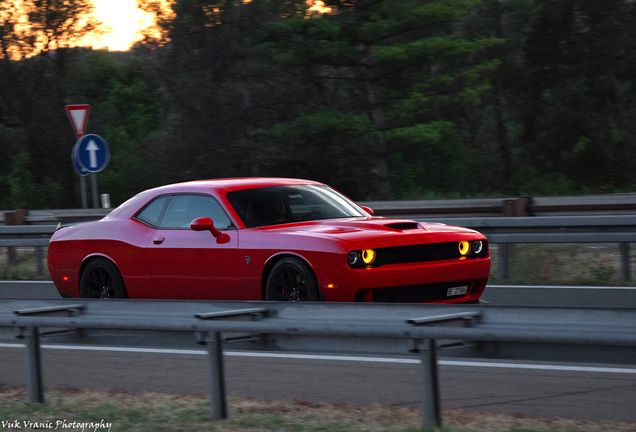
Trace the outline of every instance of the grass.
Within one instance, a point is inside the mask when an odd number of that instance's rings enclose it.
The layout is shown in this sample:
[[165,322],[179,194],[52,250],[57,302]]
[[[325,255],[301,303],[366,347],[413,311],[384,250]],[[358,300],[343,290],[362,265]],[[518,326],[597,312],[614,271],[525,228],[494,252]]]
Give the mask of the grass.
[[[18,422],[22,430],[28,429],[24,422],[39,423],[40,429],[59,430],[71,430],[100,431],[122,432],[127,431],[260,431],[311,432],[402,431],[420,431],[431,430],[443,432],[586,432],[609,431],[619,432],[636,430],[636,424],[600,421],[584,421],[540,418],[521,415],[501,415],[460,410],[444,411],[442,428],[425,429],[421,428],[421,413],[418,409],[383,405],[360,407],[344,404],[318,404],[295,400],[284,402],[259,400],[248,398],[229,398],[229,419],[216,422],[208,421],[208,403],[206,395],[169,395],[161,393],[128,394],[117,392],[106,393],[73,389],[60,389],[46,393],[47,404],[26,404],[23,389],[0,389],[0,430],[17,430],[2,422]],[[73,422],[77,427],[72,429]]]
[[46,267],[46,259],[48,248],[42,248],[42,255],[44,271],[41,275],[37,273],[35,248],[15,248],[15,254],[16,262],[9,264],[9,252],[7,247],[0,248],[0,280],[50,280],[50,276]]
[[[621,257],[619,244],[594,244],[521,244],[511,245],[510,260],[510,276],[506,283],[524,285],[573,285],[596,286],[632,286],[636,284],[633,275],[631,281],[622,280]],[[491,245],[492,264],[489,283],[503,283],[499,275],[499,269],[501,249],[498,245]],[[630,269],[632,275],[636,274],[635,252],[631,252]]]

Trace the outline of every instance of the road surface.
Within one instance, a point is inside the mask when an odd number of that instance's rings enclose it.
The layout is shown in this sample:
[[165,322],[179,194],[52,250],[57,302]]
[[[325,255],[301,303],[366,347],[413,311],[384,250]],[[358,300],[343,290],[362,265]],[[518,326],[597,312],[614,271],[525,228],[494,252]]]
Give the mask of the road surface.
[[[439,367],[442,410],[465,408],[470,411],[509,414],[521,413],[540,417],[620,421],[636,423],[636,367],[575,366],[528,363],[508,363],[441,359]],[[406,359],[323,356],[235,352],[229,351],[225,357],[227,390],[229,396],[246,396],[269,400],[302,400],[320,403],[348,403],[365,406],[375,403],[420,407],[419,366],[415,360]],[[111,351],[100,349],[53,349],[45,347],[42,351],[45,389],[68,387],[106,391],[115,389],[125,392],[163,392],[173,394],[207,393],[206,352],[197,350],[137,350]],[[25,384],[24,350],[16,344],[1,344],[0,349],[0,363],[4,372],[0,377],[0,387],[21,387]]]
[[[620,421],[636,423],[636,366],[580,365],[488,362],[440,358],[440,385],[443,410],[464,408],[471,411],[510,414],[520,413],[541,417]],[[294,355],[285,353],[239,352],[226,351],[226,376],[228,395],[274,400],[298,399],[314,402],[368,405],[375,403],[420,407],[419,363],[415,359],[369,358]],[[45,388],[72,387],[106,391],[114,389],[127,392],[159,391],[174,394],[207,393],[206,353],[193,346],[193,350],[147,350],[127,348],[119,351],[94,347],[48,348],[42,350]],[[585,306],[600,302],[610,306],[630,306],[636,291],[632,288],[605,289],[580,287],[578,298],[553,288],[512,288],[488,287],[484,297],[496,304],[546,303],[553,305]],[[0,387],[23,387],[26,381],[24,351],[19,342],[0,344]],[[0,297],[60,298],[50,282],[0,283]]]

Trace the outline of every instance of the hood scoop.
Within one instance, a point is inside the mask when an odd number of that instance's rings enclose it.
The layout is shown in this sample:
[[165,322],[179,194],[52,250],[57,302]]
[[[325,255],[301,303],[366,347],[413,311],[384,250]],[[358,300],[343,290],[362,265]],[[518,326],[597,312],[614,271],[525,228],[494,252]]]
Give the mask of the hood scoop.
[[392,223],[384,225],[386,227],[398,230],[403,230],[418,229],[422,228],[420,224],[415,222],[395,222],[397,223]]

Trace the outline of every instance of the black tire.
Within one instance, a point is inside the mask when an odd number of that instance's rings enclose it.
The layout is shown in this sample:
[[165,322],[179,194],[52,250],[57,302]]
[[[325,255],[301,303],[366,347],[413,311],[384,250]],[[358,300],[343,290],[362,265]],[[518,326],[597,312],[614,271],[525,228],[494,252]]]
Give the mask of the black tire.
[[267,279],[265,295],[265,299],[269,301],[319,301],[320,298],[317,281],[312,271],[307,264],[300,260],[295,258],[283,258],[274,265]]
[[88,263],[81,276],[80,283],[80,297],[85,298],[100,298],[104,299],[113,298],[128,298],[127,292],[122,278],[120,273],[116,266],[110,260],[103,258],[95,258]]

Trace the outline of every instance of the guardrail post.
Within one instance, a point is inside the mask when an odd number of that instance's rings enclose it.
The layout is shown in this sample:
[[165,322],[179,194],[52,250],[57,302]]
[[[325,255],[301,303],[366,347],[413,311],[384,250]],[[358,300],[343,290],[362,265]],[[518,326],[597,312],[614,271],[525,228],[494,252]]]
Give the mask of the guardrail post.
[[631,281],[630,256],[630,243],[620,243],[621,261],[622,275],[623,281]]
[[439,383],[435,339],[427,339],[423,341],[425,346],[420,350],[421,362],[421,371],[420,369],[421,383],[422,417],[423,427],[427,428],[432,427],[441,427],[442,421],[441,416]]
[[[423,340],[415,340],[415,347],[412,352],[419,352],[421,360],[420,377],[421,375],[421,393],[423,426],[426,428],[435,426],[440,427],[442,423],[438,370],[436,350],[436,342],[433,338]],[[431,326],[472,327],[476,322],[481,320],[482,316],[481,311],[467,311],[463,312],[448,313],[436,315],[430,315],[411,319],[407,319],[406,323],[416,326]],[[419,343],[424,344],[423,348],[419,348]]]
[[223,349],[222,344],[221,333],[217,332],[211,332],[206,339],[208,350],[208,363],[207,367],[208,371],[209,387],[210,413],[210,420],[214,421],[228,418],[227,401],[224,368]]
[[44,403],[43,383],[41,357],[38,328],[36,327],[28,327],[26,333],[26,349],[25,356],[27,377],[26,375],[28,398],[29,403]]
[[502,204],[502,208],[503,216],[508,217],[526,217],[531,215],[530,210],[530,206],[532,205],[533,201],[532,197],[521,197],[519,198],[511,199],[507,199],[503,200]]
[[[208,367],[209,387],[210,409],[210,418],[212,421],[222,419],[226,419],[228,415],[227,402],[222,339],[220,332],[205,332],[203,335],[203,340],[197,343],[206,343],[208,347]],[[264,308],[247,308],[241,309],[217,312],[195,314],[194,317],[203,320],[239,320],[248,321],[261,320],[269,311]]]
[[[14,212],[5,212],[5,225],[24,225],[25,223],[26,210],[15,210]],[[17,259],[16,248],[13,246],[8,246],[8,262],[9,266],[17,264]]]
[[35,247],[35,253],[34,253],[36,268],[36,274],[41,277],[44,273],[43,256],[43,248],[41,247]]
[[498,245],[500,253],[499,254],[499,277],[501,282],[505,282],[509,279],[510,275],[510,263],[511,245],[507,243],[502,243]]

